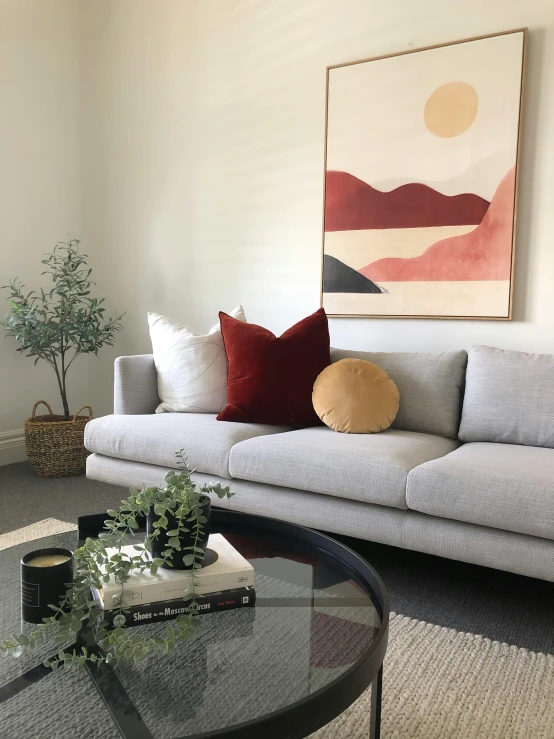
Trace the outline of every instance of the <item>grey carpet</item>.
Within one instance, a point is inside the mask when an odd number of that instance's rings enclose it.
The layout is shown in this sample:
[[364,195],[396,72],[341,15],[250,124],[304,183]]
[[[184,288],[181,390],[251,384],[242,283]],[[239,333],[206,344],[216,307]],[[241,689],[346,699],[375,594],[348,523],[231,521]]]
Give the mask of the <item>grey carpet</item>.
[[29,463],[22,462],[0,467],[0,535],[50,517],[73,523],[77,522],[78,516],[95,513],[117,507],[123,497],[127,495],[127,489],[88,480],[85,475],[63,478],[51,478],[37,477]]
[[[483,635],[487,638],[554,655],[554,584],[485,568],[345,537],[335,537],[342,540],[366,558],[380,574],[389,591],[392,610],[410,617],[454,629]],[[127,492],[124,488],[88,480],[84,476],[56,479],[36,477],[27,462],[0,467],[0,534],[52,517],[75,523],[79,515],[99,512],[118,505]]]

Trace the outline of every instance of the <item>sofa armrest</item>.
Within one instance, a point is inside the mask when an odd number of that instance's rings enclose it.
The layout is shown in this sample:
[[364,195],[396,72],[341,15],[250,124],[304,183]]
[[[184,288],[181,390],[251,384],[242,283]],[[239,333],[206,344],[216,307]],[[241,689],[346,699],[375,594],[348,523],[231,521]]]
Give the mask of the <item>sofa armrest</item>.
[[122,356],[115,360],[114,375],[114,413],[127,415],[148,414],[154,413],[160,401],[158,395],[156,370],[153,355]]

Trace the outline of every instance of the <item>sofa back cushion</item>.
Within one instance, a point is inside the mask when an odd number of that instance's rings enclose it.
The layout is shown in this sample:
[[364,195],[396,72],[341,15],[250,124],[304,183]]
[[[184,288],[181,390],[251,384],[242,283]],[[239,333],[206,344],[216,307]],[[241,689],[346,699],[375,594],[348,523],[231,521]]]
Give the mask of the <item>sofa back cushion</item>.
[[466,384],[459,438],[465,442],[494,442],[554,448],[554,356],[505,350],[483,346],[474,346],[469,353]]
[[348,357],[358,358],[374,363],[383,369],[396,384],[400,393],[400,408],[391,428],[429,433],[451,438],[457,438],[461,411],[461,403],[467,358],[466,351],[449,351],[436,354],[426,353],[367,352],[336,349],[331,349],[332,363]]

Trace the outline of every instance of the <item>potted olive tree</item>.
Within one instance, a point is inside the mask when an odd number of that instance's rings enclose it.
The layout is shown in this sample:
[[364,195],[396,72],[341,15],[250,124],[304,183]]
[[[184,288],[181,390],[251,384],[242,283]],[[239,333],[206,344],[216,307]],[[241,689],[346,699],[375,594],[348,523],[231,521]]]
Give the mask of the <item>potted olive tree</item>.
[[[50,276],[54,286],[47,292],[24,291],[25,285],[16,277],[4,288],[9,290],[10,311],[2,322],[7,331],[19,344],[17,350],[37,362],[41,360],[50,365],[56,376],[64,415],[55,415],[46,401],[36,401],[31,418],[25,422],[25,438],[27,455],[37,474],[42,476],[59,477],[80,474],[84,471],[87,453],[83,443],[84,426],[92,416],[92,409],[86,404],[71,415],[67,397],[67,374],[76,359],[83,354],[96,353],[104,345],[113,345],[115,332],[122,328],[121,315],[105,317],[104,299],[91,297],[91,288],[95,283],[90,280],[91,269],[87,267],[87,255],[79,252],[79,240],[71,239],[55,246],[52,252],[41,263],[46,267],[42,273]],[[37,407],[42,403],[48,410],[48,415],[35,415]],[[83,409],[88,409],[89,416],[78,416]]]

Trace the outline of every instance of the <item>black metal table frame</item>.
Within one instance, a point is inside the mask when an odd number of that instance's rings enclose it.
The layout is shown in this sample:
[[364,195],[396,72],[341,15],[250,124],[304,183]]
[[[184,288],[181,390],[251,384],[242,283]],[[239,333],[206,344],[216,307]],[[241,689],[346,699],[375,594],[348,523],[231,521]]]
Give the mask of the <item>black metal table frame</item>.
[[[376,571],[362,558],[352,550],[325,534],[300,526],[262,517],[221,509],[212,509],[211,530],[246,535],[264,534],[293,543],[298,547],[319,550],[344,564],[374,597],[381,621],[378,632],[367,651],[343,674],[316,692],[290,705],[261,717],[227,728],[183,737],[179,739],[260,739],[302,739],[327,724],[346,710],[371,685],[370,739],[380,739],[383,664],[388,642],[389,620],[389,601],[385,586]],[[154,739],[110,666],[105,664],[100,668],[87,664],[87,669],[114,722],[124,739]],[[0,704],[49,674],[50,670],[41,664],[0,688]],[[78,522],[79,541],[96,536],[103,528],[105,513],[81,517]],[[263,599],[257,599],[256,608],[265,606]],[[75,647],[83,643],[78,637]],[[277,604],[271,599],[271,607]]]

